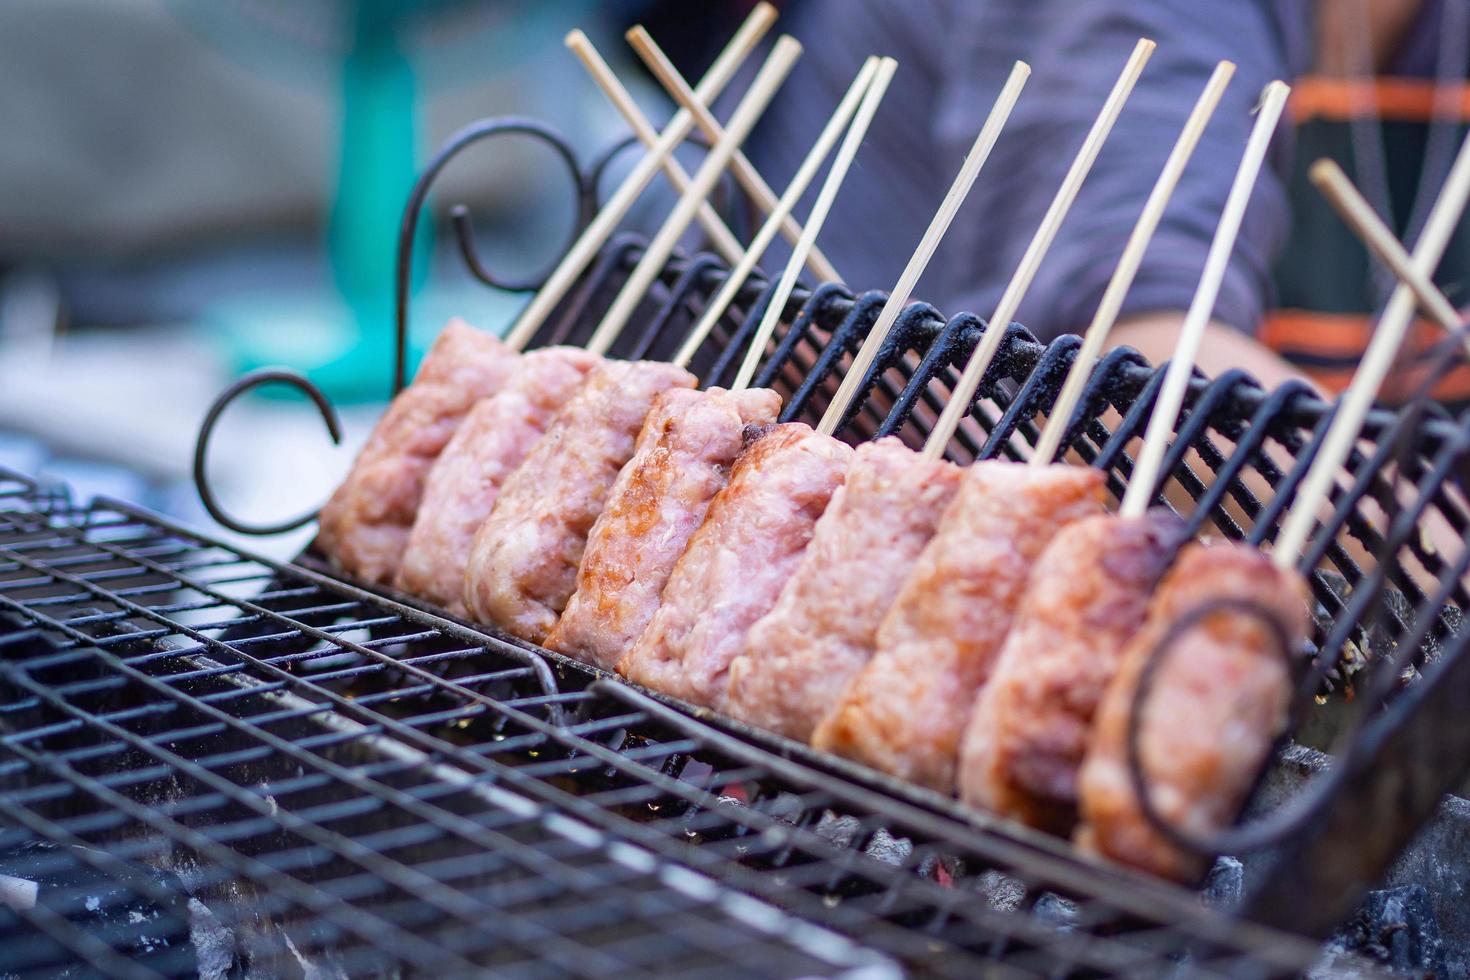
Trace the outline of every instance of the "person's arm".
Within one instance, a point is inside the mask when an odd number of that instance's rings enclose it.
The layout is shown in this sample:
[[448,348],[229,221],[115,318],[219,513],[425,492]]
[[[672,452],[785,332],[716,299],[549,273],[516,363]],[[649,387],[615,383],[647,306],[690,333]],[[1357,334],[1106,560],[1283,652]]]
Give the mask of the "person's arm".
[[[1242,368],[1269,390],[1289,380],[1302,380],[1316,387],[1315,383],[1293,365],[1249,334],[1218,320],[1214,320],[1208,325],[1196,359],[1196,367],[1208,377],[1217,377],[1231,369]],[[1152,364],[1161,365],[1171,359],[1183,319],[1183,313],[1170,310],[1138,314],[1118,321],[1110,336],[1110,346],[1128,346],[1140,351]]]

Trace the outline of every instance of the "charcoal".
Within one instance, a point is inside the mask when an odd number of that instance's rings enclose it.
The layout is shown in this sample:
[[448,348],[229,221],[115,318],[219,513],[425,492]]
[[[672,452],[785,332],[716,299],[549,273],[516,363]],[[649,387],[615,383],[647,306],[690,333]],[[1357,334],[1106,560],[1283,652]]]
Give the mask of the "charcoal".
[[1222,856],[1216,862],[1207,876],[1201,895],[1206,904],[1227,909],[1237,906],[1242,898],[1244,878],[1244,865],[1234,857]]
[[1061,929],[1068,930],[1075,929],[1080,913],[1078,905],[1074,902],[1051,892],[1045,892],[1036,901],[1033,907],[1034,914],[1039,918]]
[[170,974],[186,974],[198,971],[197,958],[191,940],[188,898],[181,880],[171,872],[110,858],[88,848],[30,841],[0,855],[0,874],[6,878],[5,896],[9,905],[23,914],[29,904],[43,906],[138,962]]
[[1409,885],[1370,892],[1356,914],[1331,938],[1329,948],[1357,954],[1400,974],[1429,977],[1447,976],[1444,946],[1428,892],[1422,885]]

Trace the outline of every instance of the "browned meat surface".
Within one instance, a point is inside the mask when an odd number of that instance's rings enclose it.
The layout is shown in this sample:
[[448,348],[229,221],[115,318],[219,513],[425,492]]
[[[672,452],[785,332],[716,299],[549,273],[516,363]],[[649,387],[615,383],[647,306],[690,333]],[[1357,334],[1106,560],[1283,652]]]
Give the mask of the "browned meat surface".
[[1077,817],[1077,773],[1088,745],[1097,704],[1115,674],[1125,646],[1143,622],[1150,595],[1182,539],[1182,523],[1166,509],[1133,520],[1098,514],[1064,526],[1037,559],[1016,617],[988,683],[983,688],[962,743],[958,782],[962,799],[1059,835],[1070,834]]
[[663,588],[694,531],[700,526],[716,493],[725,485],[730,468],[742,448],[745,426],[772,424],[780,407],[780,395],[769,389],[747,389],[737,393],[715,388],[703,391],[673,389],[660,395],[641,430],[633,458],[623,467],[590,534],[577,576],[576,590],[546,642],[548,647],[610,671],[632,647],[656,613]]
[[731,665],[725,710],[735,718],[807,742],[817,723],[835,703],[844,686],[871,658],[879,623],[936,527],[959,484],[963,471],[947,461],[928,461],[892,437],[858,447],[844,483],[816,525],[813,538],[772,610],[751,628],[742,653]]
[[392,581],[416,517],[428,471],[474,403],[498,391],[516,371],[520,357],[497,338],[454,318],[444,328],[423,361],[412,385],[398,395],[375,427],[348,475],[321,510],[317,546],[346,571],[371,583],[386,584]]
[[820,517],[843,478],[852,454],[851,448],[800,423],[787,423],[764,430],[736,459],[727,486],[716,495],[704,520],[674,568],[663,594],[662,604],[644,634],[617,668],[631,679],[655,690],[718,709],[723,701],[729,664],[742,648],[748,628],[772,607],[783,585],[795,569]]
[[465,579],[465,606],[473,616],[535,643],[547,637],[575,587],[576,572],[590,531],[622,466],[628,461],[645,418],[658,394],[675,387],[694,387],[695,377],[668,363],[605,361],[592,371],[585,382],[559,412],[518,469],[505,482],[494,509],[475,535]]
[[423,497],[396,578],[397,587],[463,615],[464,576],[474,535],[491,511],[503,483],[522,462],[561,406],[569,399],[600,359],[587,351],[571,347],[554,347],[533,351],[522,358],[520,369],[499,392],[474,405],[428,474]]
[[1097,470],[1067,465],[1036,467],[988,460],[969,467],[934,536],[922,552],[879,627],[875,654],[845,689],[834,709],[818,725],[812,744],[941,792],[953,793],[959,743],[977,695],[989,675],[1019,603],[1032,563],[1061,526],[1101,510],[1104,478]]
[[[1258,616],[1228,608],[1211,613],[1179,636],[1154,674],[1140,723],[1137,749],[1155,809],[1167,823],[1197,837],[1217,831],[1232,822],[1272,745],[1284,727],[1291,691],[1290,670],[1271,627]],[[1127,728],[1140,675],[1152,652],[1172,626],[1213,601],[1225,599],[1252,603],[1272,616],[1296,652],[1307,631],[1308,595],[1306,582],[1293,571],[1279,570],[1257,549],[1239,544],[1187,545],[1151,600],[1145,624],[1126,648],[1119,671],[1103,697],[1079,783],[1082,825],[1076,836],[1080,847],[1163,876],[1189,881],[1203,872],[1203,859],[1176,848],[1149,824],[1132,789],[1126,755]]]

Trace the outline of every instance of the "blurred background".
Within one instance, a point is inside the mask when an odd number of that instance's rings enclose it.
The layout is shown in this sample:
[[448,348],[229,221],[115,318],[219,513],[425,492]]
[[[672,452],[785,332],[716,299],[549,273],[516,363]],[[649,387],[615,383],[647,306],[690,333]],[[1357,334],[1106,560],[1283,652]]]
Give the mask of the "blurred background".
[[[632,63],[620,33],[637,20],[647,23],[676,59],[702,61],[703,32],[689,30],[676,5],[578,0],[6,0],[0,11],[0,185],[0,464],[70,482],[82,496],[105,492],[208,526],[188,478],[194,434],[208,403],[230,380],[257,366],[281,364],[307,371],[342,409],[347,438],[334,450],[313,409],[288,389],[269,390],[232,408],[218,434],[210,471],[227,507],[248,520],[276,519],[317,505],[337,482],[386,400],[391,374],[392,272],[397,224],[418,169],[444,138],[477,118],[509,114],[536,117],[566,134],[584,161],[625,135],[625,127],[561,42],[573,26],[586,30],[660,126],[671,110]],[[575,213],[570,178],[545,145],[518,138],[493,140],[458,157],[436,185],[432,224],[422,237],[413,303],[414,345],[421,351],[448,314],[502,330],[524,299],[474,284],[446,240],[445,209],[459,201],[471,206],[487,265],[504,275],[533,275],[560,251]],[[289,556],[311,535],[309,528],[280,539],[255,539],[250,546]],[[698,18],[705,30],[727,19],[719,3]],[[738,20],[747,5],[732,3],[727,18]]]
[[[0,10],[0,314],[0,464],[147,506],[214,530],[189,480],[195,434],[208,404],[230,381],[259,366],[281,365],[307,372],[341,409],[346,439],[333,449],[315,411],[296,392],[269,387],[232,408],[218,431],[209,470],[225,508],[248,522],[271,523],[316,507],[336,484],[385,403],[392,379],[394,250],[404,205],[418,172],[446,137],[480,118],[515,115],[543,121],[565,135],[584,166],[628,132],[562,40],[580,26],[661,128],[674,106],[634,60],[622,32],[641,22],[690,79],[704,70],[755,0],[5,0]],[[1200,352],[1207,374],[1241,366],[1269,384],[1303,375],[1330,394],[1347,382],[1392,283],[1305,179],[1308,165],[1322,155],[1340,162],[1394,232],[1411,242],[1470,122],[1470,0],[1253,0],[1215,6],[1151,0],[786,0],[779,27],[807,43],[806,55],[747,148],[774,187],[783,187],[866,51],[893,53],[904,61],[822,242],[856,289],[893,282],[1013,57],[1032,58],[1041,83],[1019,108],[992,162],[920,292],[947,310],[990,310],[1070,158],[1054,146],[1074,144],[1137,35],[1159,36],[1164,52],[1125,114],[1018,318],[1044,338],[1084,327],[1194,89],[1221,55],[1243,67],[1173,200],[1113,339],[1165,361],[1194,285],[1259,85],[1278,76],[1295,82],[1288,122],[1232,260],[1233,308]],[[448,207],[468,205],[485,263],[501,276],[532,276],[557,259],[576,216],[572,177],[547,145],[520,136],[482,142],[456,158],[440,178],[416,247],[411,346],[421,352],[451,314],[502,333],[526,298],[475,283],[449,240]],[[1470,306],[1470,224],[1463,223],[1436,278],[1454,303]],[[655,180],[625,224],[650,231],[673,201],[667,182]],[[1470,405],[1470,368],[1459,368],[1435,394],[1447,405]],[[247,545],[286,558],[312,535],[311,527]],[[724,118],[756,67],[750,63],[715,106]],[[626,152],[603,179],[605,194],[636,159]],[[1426,321],[1412,342],[1426,349],[1439,335]],[[779,268],[786,249],[778,242],[763,264]],[[697,170],[699,148],[684,147],[685,169]]]

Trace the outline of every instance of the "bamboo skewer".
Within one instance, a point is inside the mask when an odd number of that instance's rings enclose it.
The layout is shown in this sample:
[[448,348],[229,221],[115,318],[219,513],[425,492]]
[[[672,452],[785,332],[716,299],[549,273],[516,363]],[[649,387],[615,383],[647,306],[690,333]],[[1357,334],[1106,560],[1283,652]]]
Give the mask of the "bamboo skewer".
[[[657,79],[669,92],[684,111],[688,111],[709,140],[717,143],[722,137],[722,127],[707,107],[712,101],[693,90],[644,28],[636,26],[626,33],[627,40]],[[769,215],[777,206],[777,196],[742,152],[737,151],[731,161],[731,170],[736,180],[761,210]],[[807,261],[812,274],[820,280],[838,282],[842,280],[836,269],[818,249],[813,248]],[[781,222],[781,232],[794,247],[801,235],[801,226],[789,215]]]
[[951,396],[924,445],[923,456],[938,460],[964,416],[975,393],[1044,257],[1145,65],[1156,46],[1151,40],[1141,39],[1137,44],[1050,205],[989,321],[981,343],[972,354]]
[[[566,46],[578,57],[594,81],[623,117],[641,143],[651,152],[658,146],[659,135],[632,97],[581,29],[574,29],[565,38]],[[710,204],[706,203],[699,208],[697,217],[715,249],[729,262],[737,262],[743,251],[741,244]],[[662,158],[662,167],[677,192],[685,192],[690,184],[690,176],[676,158],[670,155]]]
[[1118,264],[1108,284],[1030,459],[1031,466],[1047,466],[1055,459],[1075,409],[1140,266],[1148,246],[1187,164],[1237,67],[1229,61],[1220,61],[1187,120],[1162,170],[1126,243]]
[[1310,180],[1335,208],[1344,221],[1374,254],[1399,280],[1413,290],[1420,307],[1448,331],[1455,333],[1461,329],[1463,318],[1429,277],[1416,269],[1412,259],[1335,162],[1325,158],[1313,164],[1309,171]]
[[[585,229],[538,292],[523,310],[506,336],[506,344],[516,351],[523,348],[575,283],[657,172],[663,160],[686,138],[695,123],[691,113],[679,111],[670,121],[661,134],[655,148],[647,152]],[[703,77],[696,92],[705,102],[714,99],[728,84],[744,61],[775,20],[777,11],[769,4],[764,2],[757,5]]]
[[824,223],[897,67],[897,61],[885,57],[879,64],[808,217],[806,226],[785,267],[731,387],[733,391],[743,390],[751,383],[756,369],[809,253]]
[[1247,142],[1206,259],[1201,278],[1185,316],[1175,348],[1120,507],[1120,515],[1129,518],[1142,517],[1152,501],[1168,441],[1176,423],[1188,387],[1197,353],[1216,303],[1242,221],[1291,88],[1284,83],[1275,80],[1265,87],[1257,117]]
[[[1272,552],[1272,561],[1280,568],[1294,567],[1311,535],[1318,508],[1326,499],[1356,440],[1362,424],[1392,364],[1408,328],[1416,304],[1412,288],[1402,284],[1395,288],[1353,379],[1339,401],[1328,432],[1285,517]],[[1466,138],[1457,156],[1413,253],[1414,268],[1426,277],[1433,275],[1470,197],[1470,137]]]
[[888,334],[971,189],[1018,100],[1031,72],[1030,65],[1017,61],[943,200],[874,323],[817,426],[817,431],[827,435],[834,433]]
[[809,152],[779,201],[730,272],[720,290],[708,303],[699,321],[691,331],[671,363],[686,368],[717,322],[724,314],[774,239],[784,218],[791,213],[848,125],[879,69],[880,59],[875,56],[867,60]]
[[635,311],[702,203],[710,194],[733,154],[749,133],[800,56],[802,46],[787,35],[778,41],[749,89],[735,110],[723,135],[706,156],[687,189],[652,241],[587,344],[586,349],[596,354],[605,354]]

